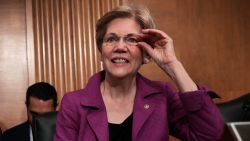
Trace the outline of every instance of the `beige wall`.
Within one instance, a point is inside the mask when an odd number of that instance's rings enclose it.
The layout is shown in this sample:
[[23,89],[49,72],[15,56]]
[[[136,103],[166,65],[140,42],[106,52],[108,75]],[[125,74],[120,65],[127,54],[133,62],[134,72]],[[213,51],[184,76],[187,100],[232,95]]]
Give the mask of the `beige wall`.
[[25,120],[26,116],[26,112],[24,103],[25,95],[26,88],[28,84],[28,71],[27,64],[26,41],[25,6],[25,0],[0,0],[0,112],[0,125],[3,130],[10,127]]

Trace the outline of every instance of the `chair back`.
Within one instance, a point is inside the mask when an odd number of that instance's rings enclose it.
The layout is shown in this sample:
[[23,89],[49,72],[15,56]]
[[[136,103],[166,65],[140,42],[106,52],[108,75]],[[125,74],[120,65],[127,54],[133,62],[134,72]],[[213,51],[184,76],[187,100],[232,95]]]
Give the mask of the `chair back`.
[[0,141],[2,141],[2,130],[0,126]]
[[235,122],[246,121],[250,121],[250,93],[248,93],[238,98],[234,99],[230,101],[225,102],[217,104],[223,117],[225,122]]
[[55,132],[55,128],[56,118],[57,112],[52,112],[48,113],[39,115],[33,116],[32,125],[33,137],[34,141],[53,141],[53,136]]

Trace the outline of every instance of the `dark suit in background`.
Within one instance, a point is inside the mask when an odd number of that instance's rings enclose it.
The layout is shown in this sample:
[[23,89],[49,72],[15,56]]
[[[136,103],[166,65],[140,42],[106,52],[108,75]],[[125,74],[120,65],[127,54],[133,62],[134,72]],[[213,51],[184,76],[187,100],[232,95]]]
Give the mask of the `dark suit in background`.
[[5,131],[3,134],[3,141],[30,141],[30,131],[29,127],[30,125],[28,121],[23,123],[22,123]]
[[32,118],[34,115],[38,115],[47,113],[52,112],[56,110],[57,102],[57,93],[55,88],[51,84],[44,82],[37,82],[28,87],[26,94],[26,100],[25,102],[27,110],[27,115],[28,119],[27,121],[7,130],[3,133],[3,141],[31,141],[30,138],[32,132],[30,132],[30,127],[32,122]]

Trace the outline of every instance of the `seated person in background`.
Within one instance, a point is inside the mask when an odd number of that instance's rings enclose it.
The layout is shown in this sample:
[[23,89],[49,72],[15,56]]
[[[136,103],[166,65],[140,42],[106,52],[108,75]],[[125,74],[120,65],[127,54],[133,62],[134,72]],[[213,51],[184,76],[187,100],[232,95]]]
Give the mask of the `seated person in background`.
[[[91,77],[85,89],[79,90],[65,94],[61,103],[61,108],[57,115],[56,130],[54,137],[54,141],[150,141],[168,141],[169,135],[170,134],[184,141],[215,141],[219,139],[223,131],[224,124],[218,108],[214,105],[209,95],[214,93],[201,86],[197,86],[188,74],[181,63],[175,55],[174,50],[173,41],[171,37],[163,31],[155,29],[154,23],[147,9],[142,7],[128,6],[121,6],[107,13],[98,20],[96,27],[96,41],[103,64],[104,70]],[[169,83],[152,81],[142,76],[138,71],[142,65],[148,63],[152,59],[175,83],[178,89],[174,89]]]
[[27,89],[26,96],[26,104],[28,120],[27,121],[7,130],[3,133],[3,141],[33,141],[33,137],[31,125],[32,121],[32,115],[38,114],[42,114],[54,111],[56,111],[57,103],[57,93],[54,87],[48,83],[43,82],[39,82],[32,85]]

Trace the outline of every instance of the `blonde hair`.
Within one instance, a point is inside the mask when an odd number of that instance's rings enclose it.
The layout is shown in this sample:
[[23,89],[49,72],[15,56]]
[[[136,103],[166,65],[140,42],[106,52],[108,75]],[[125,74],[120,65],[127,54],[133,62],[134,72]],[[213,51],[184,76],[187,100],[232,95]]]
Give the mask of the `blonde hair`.
[[148,9],[145,7],[141,5],[125,5],[114,8],[113,10],[112,10],[108,12],[97,21],[96,28],[96,43],[99,50],[100,52],[103,41],[103,37],[105,36],[107,29],[108,24],[113,20],[119,18],[129,18],[133,19],[140,24],[140,25],[142,29],[155,28],[155,24],[151,15]]

